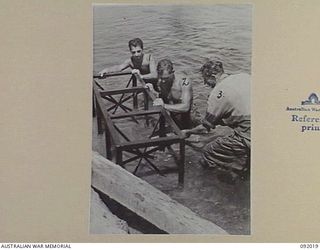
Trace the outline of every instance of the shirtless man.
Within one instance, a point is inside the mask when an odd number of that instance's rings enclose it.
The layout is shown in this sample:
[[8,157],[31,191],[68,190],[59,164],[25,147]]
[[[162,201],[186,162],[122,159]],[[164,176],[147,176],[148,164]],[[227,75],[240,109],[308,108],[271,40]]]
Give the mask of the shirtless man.
[[176,123],[180,129],[186,129],[191,127],[191,109],[193,97],[192,86],[190,82],[186,77],[175,74],[172,63],[169,59],[164,59],[159,62],[157,66],[158,80],[157,87],[158,85],[159,92],[155,92],[151,84],[147,84],[151,91],[153,91],[159,97],[153,101],[153,106],[163,106],[166,110],[170,111],[171,116]]
[[132,56],[121,64],[106,68],[102,70],[98,73],[101,77],[105,74],[111,73],[120,72],[128,68],[132,68],[132,73],[139,73],[143,79],[147,82],[153,82],[156,80],[157,76],[155,60],[151,54],[144,54],[143,49],[143,41],[139,38],[135,38],[130,40],[128,45]]

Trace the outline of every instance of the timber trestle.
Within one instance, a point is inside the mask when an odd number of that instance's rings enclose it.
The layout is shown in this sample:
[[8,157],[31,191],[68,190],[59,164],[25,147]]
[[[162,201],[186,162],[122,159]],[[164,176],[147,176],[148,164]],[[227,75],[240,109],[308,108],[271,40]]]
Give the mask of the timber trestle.
[[[107,158],[114,161],[119,165],[127,169],[126,165],[131,164],[131,173],[136,174],[141,166],[143,160],[147,166],[161,175],[165,172],[159,168],[154,161],[155,157],[153,154],[158,151],[163,151],[167,148],[174,158],[177,168],[170,169],[178,172],[178,179],[179,185],[183,185],[184,179],[185,151],[185,141],[180,130],[166,110],[161,107],[151,107],[149,110],[149,99],[153,101],[155,97],[151,91],[146,87],[144,80],[137,76],[130,73],[107,74],[105,77],[111,77],[125,75],[130,75],[130,78],[125,87],[121,89],[105,90],[96,79],[101,77],[94,77],[93,82],[93,114],[97,119],[98,134],[105,133],[106,153]],[[139,135],[140,139],[130,137],[121,125],[128,123],[133,121],[133,124],[142,124],[145,128]],[[178,154],[170,147],[174,144],[179,144],[179,152]]]

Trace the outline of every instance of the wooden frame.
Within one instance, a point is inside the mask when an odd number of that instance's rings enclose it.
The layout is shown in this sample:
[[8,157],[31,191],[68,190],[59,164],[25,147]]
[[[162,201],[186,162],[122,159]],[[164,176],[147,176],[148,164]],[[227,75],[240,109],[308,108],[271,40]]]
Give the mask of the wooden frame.
[[[124,89],[111,90],[105,91],[96,80],[93,80],[93,115],[97,117],[98,134],[105,132],[106,151],[106,155],[109,160],[113,160],[119,165],[123,167],[128,163],[133,161],[138,160],[138,164],[132,174],[136,174],[143,159],[147,162],[150,167],[154,169],[157,173],[162,174],[156,165],[151,161],[153,157],[151,154],[159,150],[163,150],[167,147],[173,155],[177,165],[178,177],[179,185],[183,185],[184,181],[185,149],[185,141],[180,130],[166,110],[162,107],[158,107],[148,110],[149,99],[154,100],[155,96],[149,90],[146,86],[144,81],[139,76],[131,75],[129,82]],[[119,127],[115,124],[114,120],[130,118],[137,122],[136,117],[145,116],[147,126],[149,126],[149,121],[148,116],[155,115],[159,116],[151,134],[148,138],[136,141],[131,141]],[[143,94],[144,105],[143,110],[138,110],[138,94]],[[171,147],[172,144],[179,144],[179,157],[175,154]],[[123,152],[128,152],[134,156],[123,161]],[[131,99],[133,100],[133,107],[130,108],[123,104]],[[116,73],[118,74],[107,75],[107,77],[123,75],[127,75],[127,73]],[[107,108],[103,100],[104,99],[113,105]],[[116,100],[113,95],[121,95],[120,99]],[[126,113],[117,114],[118,109],[122,110]],[[125,98],[124,94],[133,94]],[[167,132],[166,123],[170,129]],[[138,88],[137,81],[141,85]],[[130,83],[132,83],[132,87],[129,88]],[[120,141],[121,137],[124,141]],[[153,138],[157,136],[159,138]]]

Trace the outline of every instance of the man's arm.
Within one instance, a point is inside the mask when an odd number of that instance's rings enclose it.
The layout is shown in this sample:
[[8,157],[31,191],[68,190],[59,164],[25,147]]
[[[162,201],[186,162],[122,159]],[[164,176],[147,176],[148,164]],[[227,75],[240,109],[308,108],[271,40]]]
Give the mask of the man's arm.
[[157,78],[157,74],[156,65],[155,61],[152,55],[150,54],[149,66],[150,72],[149,74],[141,75],[142,79],[148,80],[149,79],[155,79]]
[[178,113],[182,113],[186,112],[190,110],[191,103],[193,95],[192,86],[188,79],[186,78],[185,77],[182,81],[182,97],[181,95],[182,102],[178,104],[164,104],[164,107],[166,110]]
[[146,86],[155,97],[158,98],[159,96],[159,92],[155,91],[153,85],[150,83],[146,83]]
[[129,67],[130,65],[130,59],[127,59],[126,61],[119,65],[111,66],[113,67],[108,67],[102,70],[98,73],[100,75],[112,73],[119,72]]
[[182,130],[182,133],[186,136],[184,137],[188,137],[192,134],[207,134],[210,130],[211,129],[206,127],[202,124],[199,125],[191,129],[188,129]]
[[211,93],[208,100],[208,104],[206,114],[201,124],[196,127],[192,129],[187,129],[182,131],[183,134],[187,137],[191,135],[192,134],[198,134],[207,133],[211,130],[209,129],[215,129],[216,125],[220,125],[223,123],[222,118],[224,114],[230,111],[229,105],[227,99],[224,95],[224,91],[220,89],[214,89]]

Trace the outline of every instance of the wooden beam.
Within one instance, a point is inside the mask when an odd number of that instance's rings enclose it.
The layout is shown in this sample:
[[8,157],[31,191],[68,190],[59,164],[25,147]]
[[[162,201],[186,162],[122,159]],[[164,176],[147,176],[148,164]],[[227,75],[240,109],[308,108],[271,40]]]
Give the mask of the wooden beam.
[[118,114],[110,115],[111,119],[119,119],[128,117],[137,116],[148,115],[159,114],[161,112],[160,109],[156,108],[155,109],[149,110],[133,111],[129,113],[123,114]]
[[105,91],[101,91],[100,94],[101,96],[112,95],[116,95],[128,93],[139,93],[145,91],[145,88],[143,87],[131,87],[133,88],[118,89]]
[[218,226],[211,222],[200,217],[188,208],[175,201],[168,196],[144,181],[133,175],[119,166],[101,156],[97,152],[93,152],[92,159],[92,186],[146,220],[160,229],[170,234],[229,234]]
[[128,149],[145,147],[158,146],[163,146],[170,145],[175,143],[179,143],[181,140],[179,136],[173,135],[174,136],[167,137],[163,137],[152,139],[138,140],[136,141],[124,142],[117,145],[122,148],[124,150]]
[[184,139],[183,135],[182,135],[181,131],[174,121],[173,121],[171,117],[165,109],[162,109],[162,113],[165,118],[165,119],[172,128],[175,133],[182,139]]
[[103,79],[108,77],[119,76],[127,75],[131,75],[131,72],[121,72],[117,73],[113,73],[105,74],[102,76],[100,74],[94,73],[93,76],[94,80],[95,78],[99,79]]

